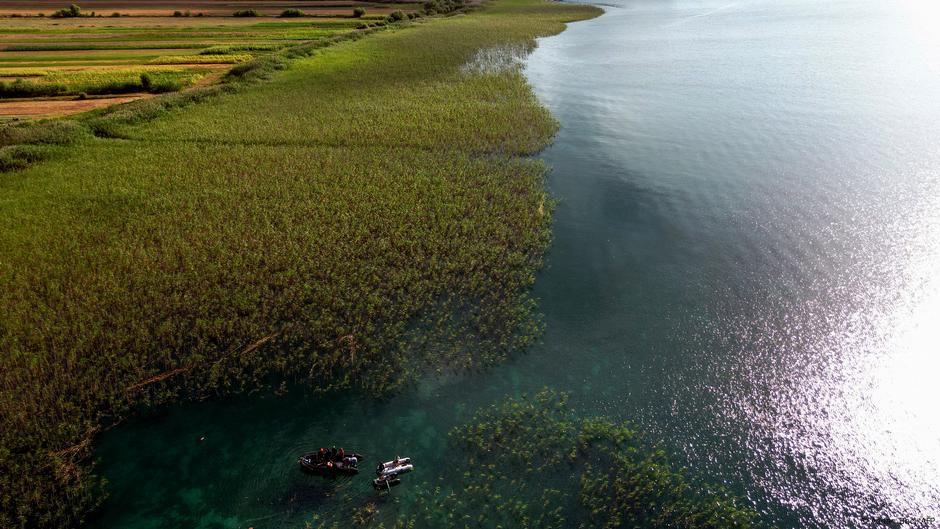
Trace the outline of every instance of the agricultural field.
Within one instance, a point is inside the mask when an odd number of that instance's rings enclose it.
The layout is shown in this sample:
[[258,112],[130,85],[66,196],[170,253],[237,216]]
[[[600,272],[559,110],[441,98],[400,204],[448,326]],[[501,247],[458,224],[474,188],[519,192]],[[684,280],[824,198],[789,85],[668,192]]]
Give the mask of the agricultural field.
[[30,3],[0,2],[0,118],[57,115],[108,105],[110,99],[121,102],[163,92],[172,92],[217,81],[232,66],[300,43],[320,40],[356,30],[385,19],[394,10],[410,13],[420,10],[421,4],[380,4],[364,2],[300,2],[286,7],[278,3],[246,4],[213,3],[161,4],[150,2],[117,3],[84,1],[77,11],[60,2]]

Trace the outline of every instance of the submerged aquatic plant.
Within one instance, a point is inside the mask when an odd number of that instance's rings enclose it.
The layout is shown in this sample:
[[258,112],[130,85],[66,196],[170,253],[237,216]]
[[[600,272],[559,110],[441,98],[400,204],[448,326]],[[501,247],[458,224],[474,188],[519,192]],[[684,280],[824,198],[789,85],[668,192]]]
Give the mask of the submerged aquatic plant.
[[[478,412],[471,421],[450,431],[452,463],[439,481],[414,485],[414,508],[400,507],[394,520],[378,517],[358,520],[367,527],[400,527],[445,529],[497,527],[556,529],[581,528],[652,527],[691,529],[741,529],[754,527],[757,513],[740,498],[717,487],[700,483],[670,465],[664,452],[649,443],[632,425],[599,418],[581,418],[568,406],[566,394],[545,390],[534,395],[511,399]],[[333,520],[324,520],[326,528]]]

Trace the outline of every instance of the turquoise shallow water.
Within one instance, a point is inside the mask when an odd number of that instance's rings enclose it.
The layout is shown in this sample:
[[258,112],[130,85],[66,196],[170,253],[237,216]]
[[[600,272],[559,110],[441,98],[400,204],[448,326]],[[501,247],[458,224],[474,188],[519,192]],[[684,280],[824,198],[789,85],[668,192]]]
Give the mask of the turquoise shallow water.
[[[874,527],[940,518],[940,387],[936,383],[940,363],[940,77],[940,11],[929,2],[770,0],[623,0],[607,4],[604,17],[572,25],[559,36],[541,40],[525,69],[539,96],[562,123],[562,131],[542,157],[554,168],[548,185],[560,202],[555,215],[555,241],[535,288],[547,326],[542,344],[498,369],[455,379],[429,380],[393,399],[378,403],[362,397],[248,396],[163,410],[102,435],[97,454],[113,495],[94,525],[104,527],[298,527],[315,512],[349,510],[372,497],[365,478],[327,482],[304,478],[294,467],[297,454],[335,438],[375,458],[399,452],[420,461],[410,480],[432,478],[446,468],[446,432],[484,404],[546,386],[569,391],[581,412],[635,420],[672,450],[676,461],[747,496],[767,521],[783,527]],[[406,482],[380,515],[411,508]]]

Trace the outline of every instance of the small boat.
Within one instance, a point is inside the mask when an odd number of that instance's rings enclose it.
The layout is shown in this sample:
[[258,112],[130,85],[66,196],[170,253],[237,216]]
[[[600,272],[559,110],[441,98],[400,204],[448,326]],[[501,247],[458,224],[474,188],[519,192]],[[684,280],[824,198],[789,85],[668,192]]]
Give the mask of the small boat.
[[298,457],[298,462],[302,470],[311,474],[325,476],[348,475],[355,475],[359,473],[358,463],[362,458],[361,454],[349,453],[345,454],[343,458],[334,458],[328,453],[321,456],[319,452],[312,452]]
[[376,475],[380,477],[392,477],[412,471],[414,469],[410,458],[397,458],[394,460],[379,464],[376,469]]
[[382,476],[373,480],[372,479],[372,484],[375,489],[380,491],[383,490],[389,490],[391,487],[401,485],[401,479],[397,476]]

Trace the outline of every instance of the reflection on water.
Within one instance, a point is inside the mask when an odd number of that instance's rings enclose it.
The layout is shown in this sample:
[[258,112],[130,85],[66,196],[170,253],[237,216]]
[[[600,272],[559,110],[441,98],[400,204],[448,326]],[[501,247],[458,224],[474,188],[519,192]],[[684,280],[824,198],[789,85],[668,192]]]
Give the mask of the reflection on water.
[[[484,404],[546,386],[573,393],[573,404],[585,414],[637,420],[676,454],[677,462],[748,497],[778,527],[889,527],[940,515],[940,153],[940,12],[934,2],[865,0],[613,0],[602,18],[575,24],[559,36],[542,40],[526,63],[526,75],[564,127],[544,158],[554,168],[549,184],[557,199],[553,246],[535,288],[547,324],[543,344],[494,371],[446,380],[431,380],[387,402],[353,396],[319,399],[297,396],[240,399],[180,407],[104,435],[98,452],[115,496],[100,517],[102,527],[296,527],[319,511],[345,511],[375,499],[366,479],[322,484],[298,475],[295,456],[334,439],[375,459],[403,452],[418,461],[410,480],[434,479],[448,463],[446,432]],[[380,518],[415,507],[407,482],[379,506]],[[515,51],[483,52],[472,68],[515,67]],[[138,486],[146,475],[146,495]]]
[[[717,414],[748,427],[747,448],[760,456],[750,470],[774,500],[804,513],[804,523],[837,527],[889,521],[940,519],[940,412],[935,404],[940,401],[938,345],[940,334],[940,196],[925,194],[919,206],[892,222],[894,233],[876,261],[865,262],[869,270],[847,269],[851,276],[832,283],[851,287],[827,293],[834,298],[824,305],[787,306],[782,319],[737,333],[743,360],[733,369],[737,376],[730,381],[746,379],[747,385],[730,384],[721,391],[732,403],[718,407]],[[739,322],[744,329],[753,322]]]
[[[785,527],[849,527],[940,518],[940,359],[940,116],[940,43],[936,31],[940,10],[934,2],[690,1],[664,2],[623,0],[607,4],[607,15],[542,42],[528,69],[540,94],[565,125],[558,142],[545,156],[556,168],[553,184],[561,198],[554,263],[594,306],[577,327],[550,317],[548,333],[557,346],[564,339],[553,327],[602,344],[600,357],[630,364],[620,369],[605,364],[606,376],[593,377],[593,387],[604,387],[594,404],[607,412],[640,418],[694,467],[747,493],[770,521]],[[597,281],[582,277],[577,266],[589,267]]]

